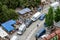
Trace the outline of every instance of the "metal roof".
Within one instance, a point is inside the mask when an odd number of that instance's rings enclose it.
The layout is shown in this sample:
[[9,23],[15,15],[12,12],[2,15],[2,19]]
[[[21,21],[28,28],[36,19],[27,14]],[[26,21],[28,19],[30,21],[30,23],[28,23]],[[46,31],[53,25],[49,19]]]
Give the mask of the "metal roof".
[[17,22],[13,20],[10,20],[6,22],[2,24],[1,24],[3,28],[9,32],[15,29],[14,28],[14,27],[11,25]]
[[3,39],[5,36],[9,36],[8,35],[0,26],[0,35]]
[[17,13],[21,14],[24,14],[31,11],[29,8],[25,8]]

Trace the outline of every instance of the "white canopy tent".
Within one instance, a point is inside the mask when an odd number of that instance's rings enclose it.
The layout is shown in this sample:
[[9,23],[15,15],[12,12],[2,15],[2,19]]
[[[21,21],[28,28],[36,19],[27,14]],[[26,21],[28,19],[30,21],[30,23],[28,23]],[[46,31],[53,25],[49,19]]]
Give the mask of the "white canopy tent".
[[0,26],[0,37],[4,38],[5,36],[9,36],[8,35]]
[[31,11],[29,8],[25,8],[20,11],[17,12],[20,14],[24,14]]

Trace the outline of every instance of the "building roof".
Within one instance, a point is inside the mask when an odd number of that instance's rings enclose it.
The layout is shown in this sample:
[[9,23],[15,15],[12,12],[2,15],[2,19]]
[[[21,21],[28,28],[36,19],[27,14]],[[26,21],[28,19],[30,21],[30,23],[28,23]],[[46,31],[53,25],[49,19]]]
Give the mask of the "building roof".
[[16,23],[16,21],[12,20],[10,20],[6,22],[2,24],[1,24],[3,28],[9,32],[15,29],[14,28],[14,27],[11,25]]
[[25,8],[17,13],[21,14],[24,14],[31,11],[29,8]]
[[60,27],[60,21],[56,23],[55,21],[54,25],[57,27]]
[[0,36],[3,38],[8,35],[0,26]]

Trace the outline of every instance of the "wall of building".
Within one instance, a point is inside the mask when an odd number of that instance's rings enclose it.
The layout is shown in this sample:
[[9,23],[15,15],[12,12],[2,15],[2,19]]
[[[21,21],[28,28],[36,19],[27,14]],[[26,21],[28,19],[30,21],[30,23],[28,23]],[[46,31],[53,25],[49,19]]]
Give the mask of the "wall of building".
[[42,40],[50,40],[57,35],[58,36],[58,40],[60,40],[60,30],[56,30],[56,31],[50,34],[46,37],[42,38]]

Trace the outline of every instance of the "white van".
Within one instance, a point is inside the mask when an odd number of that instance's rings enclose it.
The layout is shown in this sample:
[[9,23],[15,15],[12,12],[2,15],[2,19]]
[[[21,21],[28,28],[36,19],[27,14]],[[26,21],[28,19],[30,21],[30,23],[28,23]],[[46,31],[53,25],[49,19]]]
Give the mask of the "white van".
[[31,20],[35,21],[40,17],[41,13],[39,12],[35,13],[31,18]]
[[13,36],[10,40],[18,40],[18,37],[17,36]]
[[26,25],[23,23],[19,28],[18,32],[16,33],[20,35],[23,34],[26,29]]
[[54,9],[58,8],[56,7],[59,6],[59,2],[55,2],[50,5],[50,6],[54,8]]

